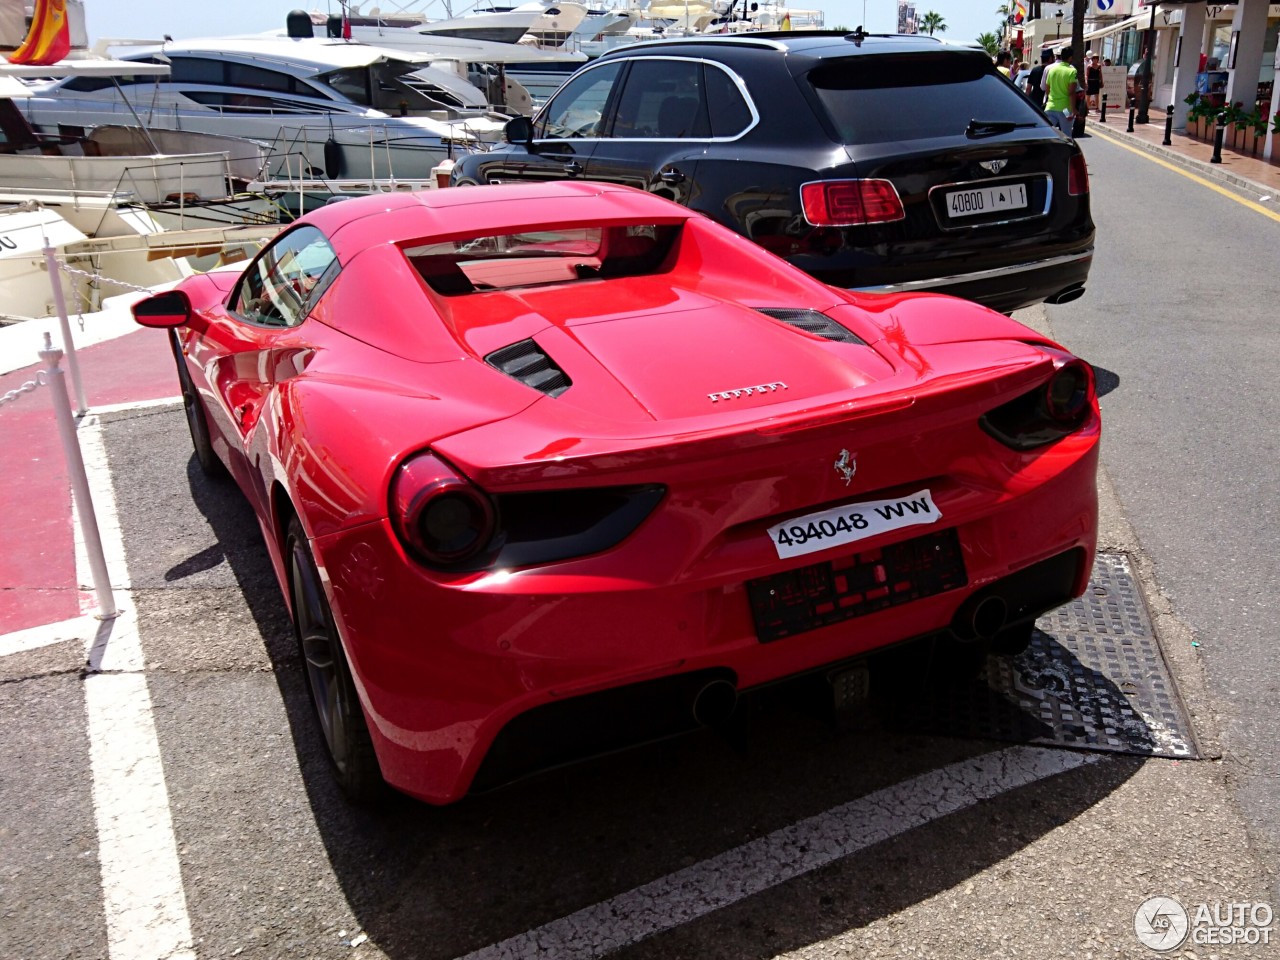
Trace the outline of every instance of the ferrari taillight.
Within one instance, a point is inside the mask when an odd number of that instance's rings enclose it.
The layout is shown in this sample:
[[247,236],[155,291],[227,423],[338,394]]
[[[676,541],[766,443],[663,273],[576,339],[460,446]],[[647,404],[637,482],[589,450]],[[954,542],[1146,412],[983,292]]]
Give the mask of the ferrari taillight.
[[1093,407],[1094,379],[1091,368],[1081,360],[1064,358],[1056,367],[1053,374],[1047,382],[991,411],[981,418],[980,425],[992,437],[1015,450],[1031,450],[1057,441],[1081,428],[1086,422]]
[[880,179],[819,181],[806,183],[801,186],[801,203],[806,220],[813,226],[846,226],[897,221],[905,218],[905,212],[897,190],[891,181]]
[[1083,153],[1077,152],[1069,159],[1067,193],[1072,196],[1080,196],[1089,193],[1089,180],[1086,161]]
[[422,453],[411,458],[399,467],[392,483],[390,500],[391,518],[399,535],[411,552],[421,560],[433,566],[450,566],[466,562],[485,550],[497,530],[496,510],[486,494],[442,460],[430,453]]

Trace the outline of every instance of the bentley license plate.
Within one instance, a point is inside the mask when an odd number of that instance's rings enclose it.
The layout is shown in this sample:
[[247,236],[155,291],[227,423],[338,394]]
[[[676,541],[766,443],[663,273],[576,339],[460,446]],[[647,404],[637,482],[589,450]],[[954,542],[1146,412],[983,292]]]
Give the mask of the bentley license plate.
[[864,539],[886,532],[918,524],[932,524],[942,516],[932,500],[930,490],[926,489],[900,498],[854,503],[793,518],[768,528],[768,533],[780,558],[796,557]]
[[1028,204],[1026,185],[1018,183],[949,192],[946,201],[948,214],[952,219],[1009,210],[1026,208]]

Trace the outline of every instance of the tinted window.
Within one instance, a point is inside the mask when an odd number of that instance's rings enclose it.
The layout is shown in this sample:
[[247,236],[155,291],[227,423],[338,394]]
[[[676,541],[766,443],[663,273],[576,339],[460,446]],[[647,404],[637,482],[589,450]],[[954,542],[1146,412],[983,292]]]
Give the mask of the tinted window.
[[708,137],[710,129],[707,119],[707,106],[704,90],[702,65],[696,61],[638,58],[633,61],[618,103],[617,118],[611,134],[615,137],[633,137],[670,139]]
[[228,83],[237,86],[265,90],[288,92],[294,89],[293,78],[286,74],[253,66],[235,63],[227,64],[228,70]]
[[541,139],[559,139],[600,136],[600,127],[609,96],[621,69],[621,63],[615,62],[592,69],[588,69],[572,78],[548,104],[536,121],[535,136]]
[[735,80],[724,70],[707,64],[704,71],[707,103],[713,137],[730,137],[740,135],[752,122],[752,112]]
[[[63,84],[63,89],[81,92],[89,92],[114,87],[111,78],[101,77],[86,77],[75,77]],[[132,82],[132,78],[119,77],[121,84]]]
[[215,60],[187,57],[173,57],[171,61],[171,71],[170,78],[173,82],[188,83],[221,84],[223,80],[223,62]]
[[282,236],[266,249],[248,268],[240,283],[233,309],[250,322],[271,326],[295,326],[301,322],[337,272],[338,266],[335,254],[320,231],[305,225]]
[[816,69],[807,76],[842,140],[847,143],[878,143],[963,135],[970,119],[1001,120],[1038,125],[1046,123],[1040,113],[998,74],[987,57],[950,53],[892,57],[870,56],[849,57]]

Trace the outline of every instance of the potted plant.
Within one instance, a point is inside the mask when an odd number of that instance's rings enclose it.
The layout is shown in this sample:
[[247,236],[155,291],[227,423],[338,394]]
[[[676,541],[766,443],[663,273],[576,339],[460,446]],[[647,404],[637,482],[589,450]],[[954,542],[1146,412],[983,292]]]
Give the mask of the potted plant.
[[1188,134],[1200,139],[1209,141],[1213,139],[1216,118],[1221,111],[1212,101],[1211,97],[1193,92],[1186,97],[1184,101],[1190,108],[1187,115],[1188,123]]

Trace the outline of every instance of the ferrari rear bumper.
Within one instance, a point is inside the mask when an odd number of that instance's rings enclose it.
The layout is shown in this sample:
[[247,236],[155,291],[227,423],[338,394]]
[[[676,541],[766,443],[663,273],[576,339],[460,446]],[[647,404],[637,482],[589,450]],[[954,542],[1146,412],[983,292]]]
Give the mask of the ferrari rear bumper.
[[[847,618],[817,618],[780,637],[764,634],[747,582],[824,564],[839,567],[852,553],[873,557],[919,537],[920,529],[895,530],[856,545],[771,564],[752,576],[656,583],[619,577],[617,564],[596,577],[581,560],[568,575],[563,565],[447,577],[422,569],[406,558],[387,522],[356,527],[315,541],[384,775],[393,786],[429,802],[444,803],[535,769],[693,727],[692,700],[707,683],[724,681],[743,692],[941,631],[965,632],[982,600],[995,598],[1005,623],[1029,619],[1085,591],[1097,533],[1095,426],[1060,443],[1055,454],[1029,469],[1045,471],[1034,485],[1022,478],[1017,495],[1006,490],[969,491],[941,508],[944,519],[925,535],[953,537],[962,558],[962,576],[890,606],[868,607]],[[635,549],[635,543],[623,542],[614,551]]]

